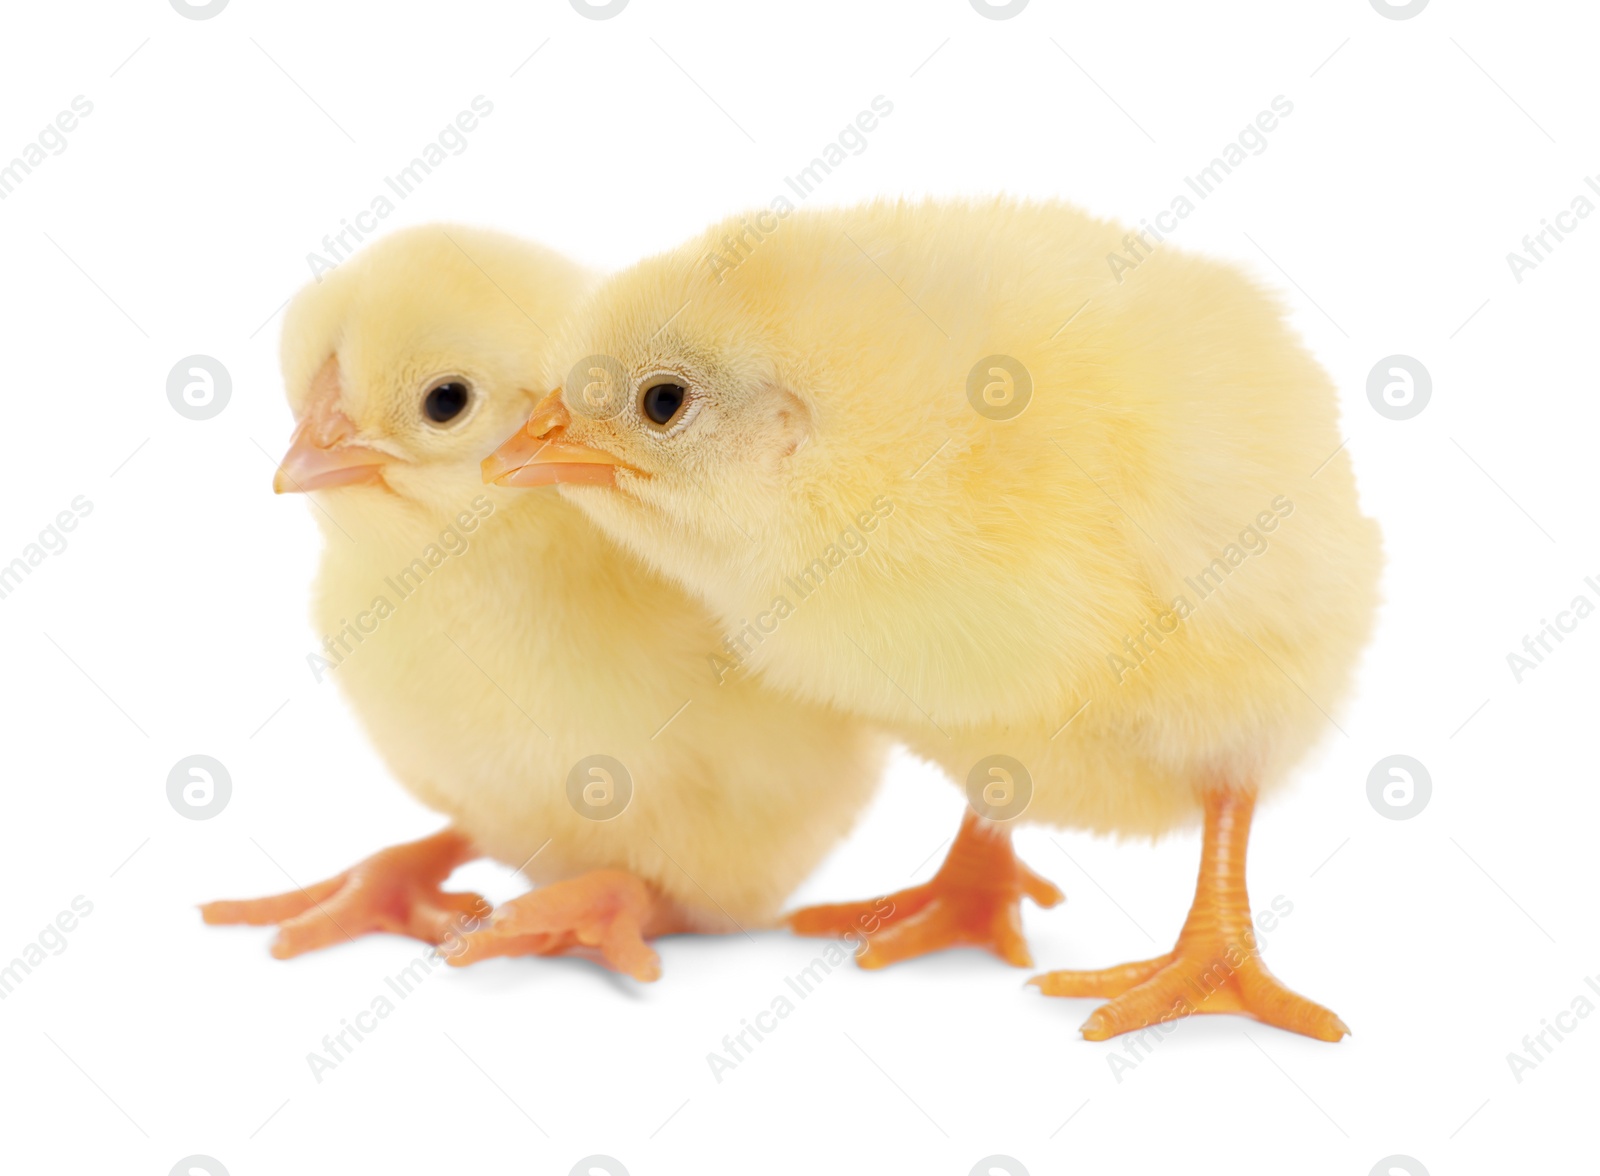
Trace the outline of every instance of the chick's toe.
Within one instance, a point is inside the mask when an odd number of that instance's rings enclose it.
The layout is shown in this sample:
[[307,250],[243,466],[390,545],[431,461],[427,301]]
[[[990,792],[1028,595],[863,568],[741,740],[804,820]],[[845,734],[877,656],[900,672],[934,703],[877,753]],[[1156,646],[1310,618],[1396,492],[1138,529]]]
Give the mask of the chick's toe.
[[533,890],[497,908],[490,925],[465,936],[457,949],[446,954],[449,963],[459,967],[497,956],[573,954],[592,959],[610,969],[646,983],[660,978],[660,958],[645,939],[688,929],[675,908],[640,878],[621,870],[598,870]]
[[340,874],[300,890],[254,900],[225,900],[202,905],[201,914],[207,924],[279,925],[279,934],[271,950],[275,958],[286,959],[366,934],[384,932],[404,935],[437,945],[476,925],[490,914],[489,902],[475,893],[442,891],[441,885],[458,866],[478,856],[465,837],[451,828],[431,837],[382,850]]
[[861,944],[856,957],[860,967],[876,968],[957,946],[981,946],[1015,967],[1033,963],[1021,930],[1020,905],[1023,896],[1048,909],[1063,900],[1060,890],[1021,862],[1013,852],[1008,830],[985,822],[969,811],[943,864],[931,881],[878,899],[805,908],[788,916],[788,926],[801,935],[848,938]]

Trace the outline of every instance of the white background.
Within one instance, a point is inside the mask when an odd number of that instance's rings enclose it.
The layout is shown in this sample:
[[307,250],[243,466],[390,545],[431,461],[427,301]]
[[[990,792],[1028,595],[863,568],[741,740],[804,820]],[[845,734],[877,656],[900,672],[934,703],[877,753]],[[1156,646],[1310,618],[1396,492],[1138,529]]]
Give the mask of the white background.
[[[1034,1],[1014,20],[985,20],[965,0],[757,5],[635,0],[612,21],[585,20],[566,2],[362,5],[237,0],[209,21],[143,2],[13,6],[6,16],[0,160],[11,157],[81,93],[95,109],[0,206],[6,381],[0,562],[9,561],[78,494],[94,504],[69,541],[1,604],[7,790],[0,836],[0,963],[82,894],[94,911],[0,1006],[5,1170],[157,1174],[200,1152],[238,1176],[363,1172],[565,1172],[593,1152],[649,1173],[966,1172],[996,1152],[1035,1173],[1130,1171],[1351,1173],[1399,1152],[1435,1174],[1524,1170],[1551,1156],[1589,1156],[1600,1017],[1587,1020],[1519,1084],[1505,1059],[1600,974],[1594,895],[1596,617],[1517,684],[1505,656],[1597,577],[1594,316],[1600,217],[1589,219],[1519,284],[1504,258],[1600,174],[1590,6],[1445,2],[1398,22],[1363,1],[1121,4]],[[306,506],[268,489],[290,423],[276,369],[277,309],[308,276],[307,255],[480,93],[495,110],[385,227],[446,218],[518,231],[606,267],[670,245],[717,216],[766,201],[880,93],[895,110],[813,199],[1000,192],[1064,198],[1133,223],[1154,213],[1280,93],[1295,111],[1179,230],[1177,244],[1235,260],[1287,293],[1299,329],[1337,381],[1365,503],[1387,534],[1386,606],[1355,695],[1291,789],[1259,815],[1250,865],[1254,904],[1294,903],[1266,948],[1272,969],[1354,1027],[1332,1047],[1229,1016],[1190,1020],[1133,1068],[1113,1072],[1126,1043],[1085,1044],[1076,1033],[1092,1002],[1042,999],[990,956],[960,951],[875,973],[837,972],[720,1085],[704,1060],[819,950],[785,934],[663,943],[665,979],[643,987],[578,961],[502,960],[430,979],[320,1085],[305,1060],[421,949],[381,936],[283,964],[266,955],[270,931],[203,928],[195,902],[281,891],[439,825],[388,779],[333,686],[312,683],[307,598],[319,542]],[[1023,855],[1069,892],[1066,905],[1026,917],[1040,967],[1096,967],[1167,950],[1192,895],[1197,835],[1145,846],[1034,828],[1018,836]],[[930,873],[963,802],[932,770],[902,759],[866,819],[795,900],[866,897]],[[168,768],[194,752],[225,762],[235,794],[215,820],[185,821],[166,801]],[[1398,351],[1432,372],[1433,401],[1415,420],[1385,420],[1365,400],[1368,369]],[[168,369],[198,351],[232,372],[233,400],[215,420],[184,420],[166,402]],[[1389,821],[1367,802],[1368,769],[1397,751],[1427,764],[1434,795],[1418,818]],[[507,870],[480,864],[457,879],[502,899],[517,891]]]

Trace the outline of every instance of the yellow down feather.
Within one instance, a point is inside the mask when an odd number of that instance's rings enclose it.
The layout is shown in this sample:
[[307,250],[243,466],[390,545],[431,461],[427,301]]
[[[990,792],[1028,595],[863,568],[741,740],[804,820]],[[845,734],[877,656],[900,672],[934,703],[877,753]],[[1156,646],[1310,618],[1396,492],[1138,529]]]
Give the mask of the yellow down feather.
[[[907,201],[732,218],[674,250],[607,279],[571,319],[546,371],[552,387],[582,356],[611,356],[627,374],[621,411],[596,413],[568,386],[569,440],[606,450],[628,462],[615,487],[564,486],[562,492],[618,540],[708,602],[739,649],[731,675],[891,725],[963,783],[981,758],[1002,753],[1021,761],[1033,779],[1027,818],[1126,833],[1155,833],[1196,815],[1200,788],[1274,788],[1328,728],[1372,625],[1381,559],[1378,527],[1361,514],[1331,382],[1289,328],[1280,300],[1236,269],[1163,244],[1119,282],[1105,258],[1122,247],[1123,229],[1060,203]],[[641,416],[638,393],[665,379],[687,388],[686,408],[663,428]],[[1012,401],[1032,385],[1024,411],[1004,420],[1008,379]]]

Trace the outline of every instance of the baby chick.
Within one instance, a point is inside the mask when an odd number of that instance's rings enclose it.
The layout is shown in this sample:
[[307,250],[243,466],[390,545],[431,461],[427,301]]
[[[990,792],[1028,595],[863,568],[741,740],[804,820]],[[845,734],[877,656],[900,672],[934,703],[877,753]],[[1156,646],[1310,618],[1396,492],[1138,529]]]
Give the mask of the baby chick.
[[[905,955],[983,936],[1013,958],[1016,898],[1040,888],[1010,854],[1006,822],[1018,819],[1144,836],[1203,820],[1202,864],[1194,904],[1173,953],[1103,972],[1054,972],[1035,981],[1048,994],[1110,997],[1082,1030],[1095,1040],[1188,1012],[1241,1012],[1328,1041],[1348,1031],[1334,1014],[1282,987],[1258,957],[1244,883],[1245,844],[1256,797],[1284,783],[1344,695],[1372,622],[1381,557],[1378,528],[1361,514],[1330,382],[1285,324],[1281,304],[1235,269],[1146,240],[1137,271],[1113,276],[1106,257],[1127,247],[1123,230],[1060,203],[897,203],[741,217],[606,281],[573,317],[557,361],[611,374],[612,384],[565,382],[485,466],[485,476],[513,485],[554,483],[614,537],[699,594],[743,641],[739,668],[786,692],[896,725],[911,745],[966,782],[973,807],[950,858],[908,919],[883,930]],[[799,913],[798,928],[827,932],[850,907]]]
[[297,426],[275,488],[310,492],[326,543],[312,611],[324,643],[309,660],[319,680],[336,679],[393,772],[412,793],[453,822],[441,835],[377,854],[345,874],[288,896],[205,907],[208,922],[279,923],[275,954],[286,957],[371,930],[399,931],[438,944],[461,933],[483,900],[438,889],[456,865],[487,854],[548,885],[510,902],[448,953],[453,964],[495,955],[580,950],[644,981],[660,973],[647,937],[675,931],[717,932],[771,923],[785,896],[848,829],[881,771],[883,738],[819,705],[796,703],[746,683],[715,684],[705,659],[720,640],[704,607],[615,547],[561,498],[483,487],[477,463],[535,402],[525,380],[542,366],[556,322],[593,279],[551,251],[498,234],[432,225],[390,235],[297,296],[285,319],[281,361]]

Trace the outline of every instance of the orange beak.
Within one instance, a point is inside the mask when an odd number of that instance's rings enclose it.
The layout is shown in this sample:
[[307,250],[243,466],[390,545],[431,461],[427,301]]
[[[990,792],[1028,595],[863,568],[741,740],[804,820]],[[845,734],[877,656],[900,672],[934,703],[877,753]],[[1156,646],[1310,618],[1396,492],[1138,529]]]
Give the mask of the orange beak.
[[307,406],[292,435],[291,444],[274,477],[273,489],[277,493],[303,492],[349,484],[382,482],[382,467],[390,456],[355,441],[355,424],[339,409],[340,375],[337,358],[331,355],[314,378]]
[[545,397],[536,407],[524,426],[480,464],[484,482],[517,487],[532,487],[559,483],[601,485],[615,485],[615,468],[623,464],[618,458],[601,450],[566,440],[562,436],[571,419],[558,388]]

